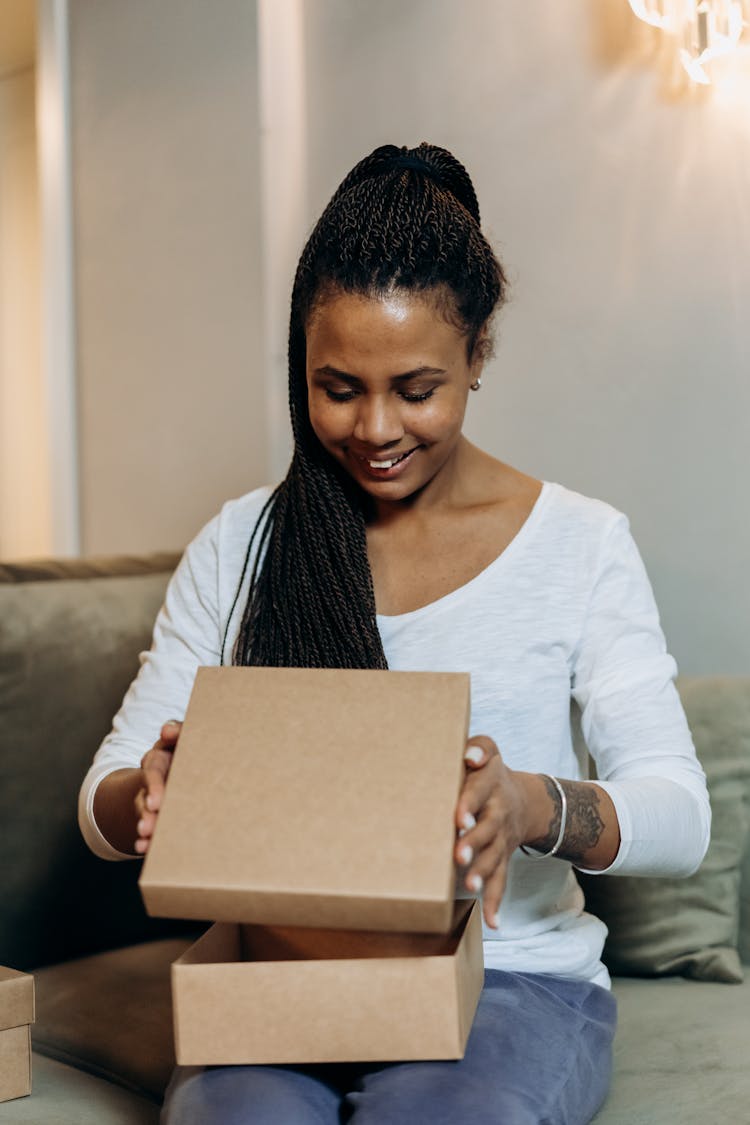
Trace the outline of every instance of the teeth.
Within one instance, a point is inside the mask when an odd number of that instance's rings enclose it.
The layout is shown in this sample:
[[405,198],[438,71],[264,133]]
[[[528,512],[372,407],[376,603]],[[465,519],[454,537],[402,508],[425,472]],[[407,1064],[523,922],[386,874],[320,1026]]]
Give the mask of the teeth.
[[407,452],[395,459],[379,461],[368,460],[369,466],[374,469],[388,469],[403,460],[412,451],[407,451]]

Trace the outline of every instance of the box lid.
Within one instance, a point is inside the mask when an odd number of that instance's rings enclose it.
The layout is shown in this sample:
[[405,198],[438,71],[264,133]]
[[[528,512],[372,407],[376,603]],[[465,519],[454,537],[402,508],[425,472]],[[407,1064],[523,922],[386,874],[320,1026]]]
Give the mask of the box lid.
[[229,667],[199,669],[140,883],[147,911],[161,916],[334,928],[445,932],[452,926],[454,879],[454,810],[464,773],[463,757],[469,717],[469,675],[448,673]]
[[9,968],[0,966],[0,1032],[34,1022],[34,980],[32,975]]

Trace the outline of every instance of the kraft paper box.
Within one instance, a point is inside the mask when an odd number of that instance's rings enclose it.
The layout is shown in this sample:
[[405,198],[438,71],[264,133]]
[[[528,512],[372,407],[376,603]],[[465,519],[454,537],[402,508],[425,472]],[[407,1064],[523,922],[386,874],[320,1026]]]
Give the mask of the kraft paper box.
[[31,975],[0,966],[0,1102],[28,1095],[31,1091],[31,1058],[30,1025],[34,1020],[34,981]]
[[182,1065],[261,1063],[265,1064],[453,1059],[462,1058],[483,982],[480,909],[477,902],[456,903],[456,926],[450,935],[420,935],[255,926],[218,922],[172,966],[176,1059]]
[[479,906],[454,902],[454,809],[464,774],[463,760],[469,712],[469,677],[463,674],[251,668],[208,668],[198,672],[154,836],[141,874],[141,889],[149,914],[218,922],[173,966],[172,974],[177,1060],[182,1064],[372,1060],[461,1057],[483,981]]
[[453,918],[455,811],[463,775],[469,711],[469,676],[461,674],[317,669],[199,668],[140,885],[148,912],[160,916],[266,924],[415,932],[447,932]]

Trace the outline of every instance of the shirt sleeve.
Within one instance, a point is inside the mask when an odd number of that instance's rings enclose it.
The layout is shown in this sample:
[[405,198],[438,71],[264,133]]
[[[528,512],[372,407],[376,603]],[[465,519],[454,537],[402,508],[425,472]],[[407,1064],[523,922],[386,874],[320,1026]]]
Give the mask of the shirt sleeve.
[[117,769],[139,767],[144,754],[158,738],[161,726],[169,719],[183,720],[198,666],[219,664],[222,637],[218,598],[217,538],[219,517],[211,521],[188,547],[167,588],[164,604],[157,617],[150,650],[141,654],[139,673],[131,685],[114,720],[111,733],[104,739],[83,782],[79,796],[78,812],[80,829],[87,844],[96,855],[106,859],[133,859],[112,847],[99,830],[93,815],[95,790],[103,778]]
[[582,712],[582,732],[597,768],[599,783],[612,799],[619,821],[621,841],[617,856],[606,872],[632,875],[685,876],[696,870],[705,855],[710,835],[710,809],[704,773],[696,757],[693,742],[675,684],[676,663],[668,653],[651,586],[626,518],[619,513],[605,536],[599,555],[592,591],[574,663],[571,691]]

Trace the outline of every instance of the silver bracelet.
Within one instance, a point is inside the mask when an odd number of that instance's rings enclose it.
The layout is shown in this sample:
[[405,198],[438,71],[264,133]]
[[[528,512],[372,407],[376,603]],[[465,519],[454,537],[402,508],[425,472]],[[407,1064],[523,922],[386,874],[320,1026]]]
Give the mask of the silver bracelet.
[[554,785],[560,797],[561,803],[561,820],[560,827],[557,839],[554,845],[550,851],[543,853],[527,848],[524,844],[519,845],[522,852],[530,858],[536,859],[549,858],[555,856],[562,844],[566,828],[567,816],[567,800],[565,792],[562,786],[557,778],[547,774],[541,776],[547,777]]

